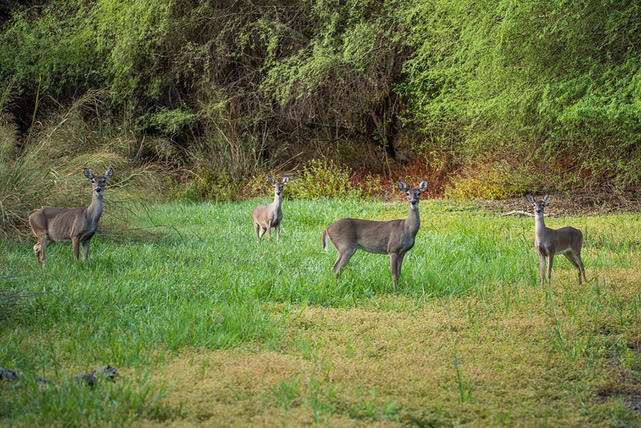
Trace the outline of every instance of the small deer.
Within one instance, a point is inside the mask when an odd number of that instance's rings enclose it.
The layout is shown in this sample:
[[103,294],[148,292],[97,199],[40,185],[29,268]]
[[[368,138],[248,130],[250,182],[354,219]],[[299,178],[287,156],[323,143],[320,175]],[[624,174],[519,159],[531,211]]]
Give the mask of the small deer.
[[581,231],[572,227],[565,227],[558,229],[552,229],[545,226],[544,219],[544,209],[550,202],[551,198],[546,194],[542,200],[538,201],[529,193],[526,197],[527,201],[534,207],[535,217],[535,241],[534,245],[539,254],[540,264],[540,283],[543,287],[545,280],[545,268],[547,262],[547,270],[548,282],[551,283],[551,276],[554,256],[557,254],[562,254],[579,270],[579,284],[586,280],[584,266],[581,257],[581,252],[583,240],[583,235]]
[[92,182],[92,202],[88,207],[72,208],[42,208],[35,211],[29,216],[29,225],[38,242],[33,247],[38,263],[44,265],[46,256],[46,248],[49,240],[56,241],[62,241],[71,240],[74,258],[79,261],[79,248],[81,244],[83,260],[87,261],[89,253],[89,242],[95,233],[103,210],[103,194],[108,180],[114,172],[110,166],[103,176],[95,176],[91,169],[84,168],[84,176]]
[[285,175],[280,182],[268,176],[267,180],[274,187],[274,199],[272,203],[268,205],[260,205],[255,208],[252,213],[252,219],[257,239],[260,242],[264,234],[268,231],[271,240],[271,230],[275,228],[276,236],[276,240],[280,241],[280,227],[282,222],[283,214],[281,208],[283,191],[286,184],[290,179]]
[[327,250],[328,237],[330,239],[339,254],[332,270],[338,279],[342,269],[348,262],[357,249],[362,249],[368,252],[389,255],[393,287],[396,288],[405,254],[414,246],[415,238],[420,226],[420,222],[418,205],[421,193],[427,190],[428,185],[427,181],[421,181],[419,187],[410,189],[406,183],[399,181],[398,186],[399,190],[405,193],[409,204],[409,211],[408,218],[404,220],[375,221],[347,218],[340,219],[328,226],[322,234],[322,247]]

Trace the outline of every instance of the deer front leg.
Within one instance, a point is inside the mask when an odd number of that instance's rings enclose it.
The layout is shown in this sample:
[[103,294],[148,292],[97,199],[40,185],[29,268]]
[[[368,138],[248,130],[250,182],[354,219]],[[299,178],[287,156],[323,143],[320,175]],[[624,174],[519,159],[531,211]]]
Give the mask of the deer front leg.
[[72,243],[73,255],[76,260],[79,260],[79,248],[80,242],[78,238],[72,238]]
[[82,242],[82,259],[83,261],[87,261],[89,256],[89,240],[87,240]]
[[280,223],[279,225],[275,227],[276,239],[277,242],[281,241],[280,240]]
[[547,268],[548,284],[551,285],[551,277],[553,262],[554,255],[551,252],[547,257]]
[[398,261],[399,259],[399,255],[395,253],[391,253],[393,254],[390,254],[390,265],[392,277],[393,288],[396,289],[397,287],[398,278],[399,274],[399,265]]
[[545,276],[545,267],[546,263],[544,255],[540,253],[539,255],[540,263],[540,267],[539,271],[540,275],[540,284],[542,288],[544,286]]
[[397,266],[398,277],[400,278],[401,273],[402,269],[402,266],[406,252],[399,254],[399,256],[397,260]]

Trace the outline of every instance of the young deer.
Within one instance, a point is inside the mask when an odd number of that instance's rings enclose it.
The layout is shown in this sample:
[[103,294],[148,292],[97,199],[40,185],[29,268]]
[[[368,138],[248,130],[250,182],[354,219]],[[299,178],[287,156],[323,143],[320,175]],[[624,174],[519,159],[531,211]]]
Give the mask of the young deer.
[[271,228],[275,229],[276,233],[276,240],[280,241],[280,227],[283,216],[281,208],[282,200],[282,195],[285,185],[290,179],[286,176],[283,177],[281,182],[273,180],[271,176],[268,176],[268,182],[274,187],[274,201],[268,205],[260,205],[255,208],[252,213],[252,218],[253,224],[258,241],[260,241],[265,233],[265,232],[269,231],[269,236],[271,240]]
[[404,220],[378,221],[344,218],[330,224],[322,234],[323,249],[327,249],[328,237],[332,242],[339,254],[332,270],[338,279],[341,270],[348,262],[357,249],[362,249],[368,252],[389,255],[393,286],[396,288],[405,254],[413,247],[416,235],[420,226],[419,211],[418,206],[421,193],[427,190],[428,182],[422,181],[418,188],[410,189],[407,184],[401,181],[398,185],[399,190],[405,193],[409,204],[409,211],[408,218]]
[[527,201],[533,205],[535,213],[535,241],[534,245],[539,254],[540,262],[540,282],[543,287],[545,278],[545,267],[547,261],[547,270],[548,282],[551,283],[551,275],[554,255],[558,254],[562,254],[579,270],[579,284],[582,284],[582,280],[586,281],[584,266],[580,255],[583,241],[583,236],[581,231],[572,227],[565,227],[558,229],[551,229],[545,226],[544,221],[544,209],[550,202],[550,198],[547,194],[541,201],[537,201],[529,193],[526,197]]
[[33,249],[39,263],[44,264],[46,256],[46,248],[49,240],[56,241],[71,240],[75,259],[79,260],[79,247],[82,243],[83,260],[87,260],[89,251],[89,241],[95,233],[103,210],[103,195],[108,179],[112,176],[113,168],[109,167],[103,176],[95,176],[91,169],[84,168],[84,175],[92,182],[92,202],[88,207],[74,208],[42,208],[35,211],[29,216],[29,222],[33,233],[38,240]]

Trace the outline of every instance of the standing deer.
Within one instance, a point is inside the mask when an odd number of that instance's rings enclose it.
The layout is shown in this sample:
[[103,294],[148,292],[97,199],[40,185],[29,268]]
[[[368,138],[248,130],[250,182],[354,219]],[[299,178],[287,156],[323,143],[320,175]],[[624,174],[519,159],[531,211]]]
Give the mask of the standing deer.
[[551,277],[554,255],[558,254],[562,254],[579,270],[579,284],[586,280],[584,266],[581,257],[581,252],[583,240],[583,236],[581,231],[572,227],[565,227],[558,229],[552,229],[545,226],[544,219],[544,207],[550,204],[550,199],[549,195],[545,195],[543,200],[536,201],[530,193],[526,197],[527,201],[533,205],[535,214],[535,241],[534,245],[539,254],[540,262],[540,283],[543,287],[545,279],[545,267],[547,261],[547,270],[548,282],[551,283]]
[[274,199],[272,203],[268,205],[260,205],[255,208],[252,213],[252,219],[257,239],[259,243],[266,231],[269,231],[269,236],[271,240],[271,232],[272,228],[275,229],[276,235],[276,240],[280,241],[280,227],[283,216],[281,208],[282,200],[282,196],[285,184],[290,180],[285,175],[280,182],[273,180],[271,176],[268,176],[267,180],[274,187]]
[[357,249],[362,249],[368,252],[389,255],[393,286],[396,288],[405,254],[412,249],[420,224],[419,211],[418,206],[421,193],[427,190],[428,185],[427,181],[421,181],[419,187],[410,189],[406,183],[399,181],[398,186],[400,191],[405,193],[409,204],[408,218],[404,220],[375,221],[347,218],[340,219],[328,226],[322,235],[323,248],[327,250],[327,243],[329,238],[339,254],[332,271],[338,278],[342,269],[348,262]]
[[49,240],[56,241],[62,241],[71,240],[74,258],[79,260],[79,248],[82,243],[83,260],[87,260],[89,253],[89,242],[95,233],[103,210],[103,194],[108,180],[114,172],[110,166],[103,176],[95,176],[91,169],[84,168],[84,176],[92,182],[92,202],[88,207],[72,208],[42,208],[35,211],[29,216],[29,223],[32,231],[38,240],[33,248],[39,264],[44,264],[46,256],[46,248]]

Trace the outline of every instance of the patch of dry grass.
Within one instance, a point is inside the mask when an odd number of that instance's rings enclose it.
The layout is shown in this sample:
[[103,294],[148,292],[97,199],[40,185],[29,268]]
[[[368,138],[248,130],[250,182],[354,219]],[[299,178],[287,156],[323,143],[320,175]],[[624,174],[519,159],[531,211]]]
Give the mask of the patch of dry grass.
[[[634,294],[639,274],[630,270],[615,279],[620,286],[613,288],[609,279],[586,287],[505,289],[483,299],[476,297],[434,300],[418,307],[409,299],[395,296],[376,299],[364,307],[346,309],[306,307],[291,318],[281,348],[269,351],[244,347],[240,349],[208,352],[196,351],[185,352],[157,371],[157,379],[168,386],[167,404],[184,407],[187,422],[219,423],[233,425],[299,426],[319,422],[328,426],[377,424],[383,426],[432,426],[466,424],[479,425],[585,425],[605,423],[621,404],[619,400],[598,400],[598,391],[610,385],[617,371],[605,356],[612,343],[609,337],[598,339],[619,301]],[[596,311],[590,296],[605,294],[608,306]],[[585,341],[591,342],[590,348],[580,346]],[[283,390],[289,391],[289,399],[283,398]]]

